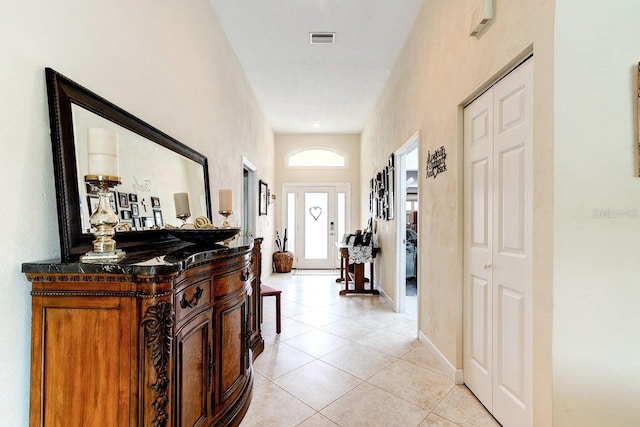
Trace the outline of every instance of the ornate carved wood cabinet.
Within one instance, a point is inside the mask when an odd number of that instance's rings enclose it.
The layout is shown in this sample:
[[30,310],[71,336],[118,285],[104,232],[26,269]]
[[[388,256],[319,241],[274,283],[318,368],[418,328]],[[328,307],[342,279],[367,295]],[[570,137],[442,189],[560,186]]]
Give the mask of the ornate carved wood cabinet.
[[32,334],[30,426],[183,426],[238,425],[250,403],[253,380],[252,358],[264,348],[257,316],[260,300],[260,238],[225,247],[202,250],[190,245],[171,252],[129,256],[117,265],[46,262],[23,264],[23,271],[32,283]]
[[262,262],[261,245],[264,238],[255,238],[252,256],[253,263],[252,264],[253,272],[252,285],[251,287],[253,291],[249,299],[249,311],[250,345],[253,355],[254,360],[264,349],[264,342],[261,333],[260,312],[262,301],[260,293],[260,280],[262,272]]

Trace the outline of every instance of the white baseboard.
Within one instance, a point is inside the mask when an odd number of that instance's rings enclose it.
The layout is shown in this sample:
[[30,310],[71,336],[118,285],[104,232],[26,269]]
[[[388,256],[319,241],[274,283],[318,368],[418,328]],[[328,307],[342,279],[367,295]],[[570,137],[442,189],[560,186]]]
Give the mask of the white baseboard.
[[[464,370],[455,368],[449,361],[422,331],[419,331],[418,336],[420,342],[436,357],[443,372],[456,384],[464,384],[463,371]],[[384,290],[374,280],[374,289],[378,289],[383,297],[391,304],[395,303]]]
[[419,331],[419,340],[437,359],[441,368],[448,377],[456,384],[464,384],[463,371],[464,370],[455,368],[451,363],[439,350],[422,331]]
[[378,286],[376,281],[374,281],[374,285],[373,289],[377,289],[384,298],[392,305],[394,304],[394,302],[384,290],[382,287]]

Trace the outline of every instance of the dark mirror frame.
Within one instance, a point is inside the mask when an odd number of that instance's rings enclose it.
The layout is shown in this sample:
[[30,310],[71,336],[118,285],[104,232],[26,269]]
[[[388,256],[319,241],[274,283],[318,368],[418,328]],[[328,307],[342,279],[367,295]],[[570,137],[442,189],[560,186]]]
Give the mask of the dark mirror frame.
[[[76,261],[81,255],[91,250],[93,235],[82,232],[80,213],[80,197],[73,127],[72,104],[79,106],[201,165],[204,172],[204,185],[207,208],[207,216],[211,220],[212,216],[207,158],[201,154],[136,117],[50,68],[45,69],[47,87],[57,202],[61,257],[62,262]],[[181,242],[171,236],[164,230],[143,230],[117,233],[115,237],[117,247],[126,251],[136,251],[145,249],[152,245],[165,244],[177,244]],[[120,147],[121,153],[127,151]]]

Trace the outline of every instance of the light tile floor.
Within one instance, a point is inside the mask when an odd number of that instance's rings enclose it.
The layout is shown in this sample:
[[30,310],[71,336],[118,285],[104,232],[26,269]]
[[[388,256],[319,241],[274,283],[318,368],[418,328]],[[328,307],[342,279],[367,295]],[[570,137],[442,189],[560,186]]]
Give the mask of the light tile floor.
[[255,379],[252,402],[240,427],[265,426],[299,426],[304,427],[399,426],[500,426],[466,387],[454,385],[441,371],[437,361],[417,339],[416,297],[407,297],[408,313],[394,313],[389,303],[381,296],[361,295],[339,296],[340,284],[336,284],[334,275],[313,275],[307,274],[274,274],[264,281],[270,287],[282,290],[282,334],[275,335],[275,302],[273,297],[264,298],[264,321],[262,329],[266,350],[254,361]]

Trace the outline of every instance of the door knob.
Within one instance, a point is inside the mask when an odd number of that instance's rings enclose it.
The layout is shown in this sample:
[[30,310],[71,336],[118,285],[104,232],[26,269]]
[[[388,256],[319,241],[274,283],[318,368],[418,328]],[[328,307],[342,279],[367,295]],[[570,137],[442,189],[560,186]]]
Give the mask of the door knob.
[[487,270],[491,268],[492,268],[492,264],[490,263],[483,263],[482,265],[485,270]]

